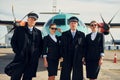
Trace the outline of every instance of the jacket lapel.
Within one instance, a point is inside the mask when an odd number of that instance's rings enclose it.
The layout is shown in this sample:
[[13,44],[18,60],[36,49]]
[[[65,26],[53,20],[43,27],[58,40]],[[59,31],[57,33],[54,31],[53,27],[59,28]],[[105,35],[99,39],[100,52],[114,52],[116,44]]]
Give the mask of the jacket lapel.
[[68,39],[74,43],[72,44],[78,44],[78,39],[80,34],[79,33],[77,29],[76,31],[76,35],[75,33],[74,39],[71,32],[69,29],[69,33],[67,34],[69,34]]
[[79,35],[79,33],[77,29],[74,39],[75,43],[78,43]]
[[92,33],[91,32],[89,37],[91,41],[95,41],[98,40],[99,36],[98,31],[94,40],[91,39],[91,38]]
[[[47,36],[49,40],[53,43],[58,43],[54,41],[50,36],[49,34],[48,36]],[[56,37],[56,39],[57,39],[57,38]]]
[[33,41],[38,40],[34,38],[37,38],[37,31],[35,27],[33,27],[32,35],[33,37]]
[[73,39],[73,37],[71,31],[69,29],[68,34],[69,34],[68,38]]

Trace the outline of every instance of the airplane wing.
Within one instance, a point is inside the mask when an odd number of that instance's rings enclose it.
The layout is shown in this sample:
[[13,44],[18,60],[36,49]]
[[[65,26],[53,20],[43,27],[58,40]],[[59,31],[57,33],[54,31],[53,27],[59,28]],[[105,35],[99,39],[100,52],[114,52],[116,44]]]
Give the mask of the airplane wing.
[[[13,21],[4,21],[0,20],[0,24],[3,25],[13,25]],[[36,26],[43,26],[45,23],[46,22],[36,22]]]
[[[109,28],[120,28],[120,23],[111,23],[110,25],[111,27]],[[89,23],[85,23],[86,26],[89,26],[91,24]]]
[[[0,20],[0,24],[3,25],[13,25],[13,21],[4,21]],[[110,24],[111,28],[120,28],[120,23],[112,23]],[[46,22],[36,22],[36,26],[43,26],[45,23]],[[91,24],[89,23],[85,23],[86,26],[89,26]]]
[[40,14],[59,14],[59,12],[40,12]]
[[85,23],[86,26],[90,26],[90,23]]
[[4,21],[0,20],[0,24],[3,25],[13,25],[13,21]]
[[36,26],[43,26],[45,23],[46,22],[36,22]]
[[[40,12],[40,14],[60,14],[62,12],[60,11],[58,12]],[[80,15],[79,13],[67,13],[69,14]]]
[[120,23],[112,23],[110,24],[111,28],[120,28]]

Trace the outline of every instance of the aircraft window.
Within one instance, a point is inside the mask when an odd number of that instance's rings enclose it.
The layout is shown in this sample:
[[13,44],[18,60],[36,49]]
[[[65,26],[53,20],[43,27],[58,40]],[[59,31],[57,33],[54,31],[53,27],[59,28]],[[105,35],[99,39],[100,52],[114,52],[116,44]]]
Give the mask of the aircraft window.
[[50,24],[52,24],[52,19],[51,19],[47,22],[46,26],[48,26],[49,28]]
[[54,23],[57,25],[65,25],[65,19],[54,19],[54,20],[53,24]]

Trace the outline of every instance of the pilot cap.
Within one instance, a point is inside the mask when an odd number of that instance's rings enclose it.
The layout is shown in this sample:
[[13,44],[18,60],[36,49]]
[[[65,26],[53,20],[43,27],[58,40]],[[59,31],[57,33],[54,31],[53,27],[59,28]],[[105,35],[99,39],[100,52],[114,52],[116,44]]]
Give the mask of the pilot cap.
[[38,15],[35,13],[29,13],[28,16],[28,18],[34,18],[36,21],[38,19]]
[[78,22],[79,20],[77,17],[73,16],[74,17],[70,17],[68,20],[69,24],[71,22]]

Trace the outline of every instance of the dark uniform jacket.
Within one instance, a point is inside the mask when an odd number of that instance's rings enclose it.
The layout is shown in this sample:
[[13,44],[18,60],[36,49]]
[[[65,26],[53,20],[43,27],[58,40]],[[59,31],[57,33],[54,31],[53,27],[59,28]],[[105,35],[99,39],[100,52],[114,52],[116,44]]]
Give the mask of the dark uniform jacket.
[[58,36],[56,36],[57,42],[56,42],[48,35],[44,37],[43,42],[44,42],[43,49],[43,55],[47,55],[47,58],[52,59],[58,59],[60,56],[60,52],[59,48],[60,50],[59,44],[60,40]]
[[86,37],[86,55],[85,56],[88,61],[89,59],[92,60],[99,60],[101,56],[101,53],[104,53],[104,35],[101,33],[97,32],[96,38],[93,40],[91,38],[91,34],[93,33],[88,34]]
[[63,58],[67,58],[72,55],[73,56],[77,59],[81,59],[84,55],[85,51],[85,37],[84,33],[80,31],[76,31],[76,33],[74,39],[73,38],[70,30],[68,31],[67,31],[62,34],[61,41],[61,55]]
[[32,32],[31,34],[27,26],[27,25],[24,27],[17,27],[14,32],[13,36],[11,40],[11,45],[15,54],[15,56],[13,62],[14,64],[14,62],[16,63],[20,63],[20,67],[15,69],[18,74],[21,70],[22,71],[26,70],[29,76],[32,77],[36,76],[36,73],[38,64],[39,58],[42,52],[42,38],[41,31],[34,27]]

